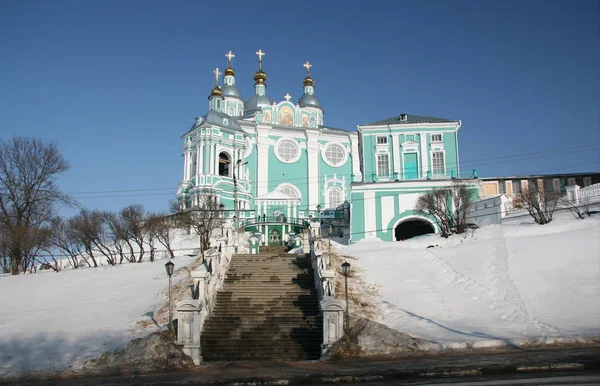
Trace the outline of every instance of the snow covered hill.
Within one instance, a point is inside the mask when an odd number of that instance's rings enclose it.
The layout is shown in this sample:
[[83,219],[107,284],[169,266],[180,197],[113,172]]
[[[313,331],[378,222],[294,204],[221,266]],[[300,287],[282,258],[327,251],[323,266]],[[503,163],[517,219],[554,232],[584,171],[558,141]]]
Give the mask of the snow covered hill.
[[358,258],[351,263],[358,267],[367,283],[376,284],[380,296],[376,321],[415,337],[431,340],[444,344],[480,341],[479,345],[490,344],[525,344],[532,341],[545,342],[600,337],[600,217],[578,220],[562,215],[550,224],[541,226],[525,221],[521,224],[488,226],[462,236],[453,236],[446,240],[436,235],[428,235],[401,242],[362,241],[343,250],[343,254]]
[[[18,276],[0,275],[0,378],[44,370],[48,373],[54,370],[65,370],[78,365],[103,353],[121,348],[131,340],[165,327],[167,318],[162,315],[156,315],[155,311],[164,305],[167,297],[168,281],[164,265],[166,259],[153,262],[133,263],[95,268],[83,268],[56,273],[49,271]],[[173,260],[177,272],[173,279],[174,283],[187,276],[187,271],[182,268],[191,263],[192,257],[180,256]]]
[[[600,336],[600,216],[579,221],[564,215],[547,225],[517,224],[484,227],[471,234],[443,239],[434,234],[400,242],[363,241],[349,247],[337,246],[344,255],[354,256],[352,269],[359,269],[365,280],[378,288],[376,321],[415,337],[431,340],[453,347],[475,342],[481,345],[506,342],[521,343],[525,340],[542,338],[546,343],[556,339],[571,339]],[[63,370],[76,367],[84,361],[105,352],[121,348],[132,339],[164,327],[164,313],[168,281],[162,260],[150,262],[23,275],[15,277],[6,274],[0,277],[0,378],[50,369]],[[179,238],[177,248],[196,247],[197,240]],[[180,256],[175,259],[176,268],[182,268],[191,263],[193,258]],[[174,281],[188,277],[184,268]],[[356,294],[363,288],[352,288]]]

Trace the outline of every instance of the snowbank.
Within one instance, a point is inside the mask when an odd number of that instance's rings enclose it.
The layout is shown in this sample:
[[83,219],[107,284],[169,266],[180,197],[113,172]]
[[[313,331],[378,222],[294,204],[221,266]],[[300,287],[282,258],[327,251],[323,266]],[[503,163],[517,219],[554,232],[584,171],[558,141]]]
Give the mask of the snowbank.
[[[80,366],[85,361],[96,357],[102,353],[122,348],[131,340],[158,330],[167,322],[155,314],[155,310],[167,300],[168,280],[164,266],[165,260],[158,260],[153,263],[147,262],[71,270],[0,277],[0,310],[0,378],[39,371],[52,372]],[[187,277],[187,271],[180,269],[193,261],[193,257],[178,257],[174,260],[176,272],[173,282]]]
[[[486,347],[501,345],[566,342],[583,342],[600,336],[600,218],[594,217],[582,220],[561,216],[551,223],[543,226],[529,224],[501,225],[488,226],[466,234],[443,239],[437,235],[428,235],[400,242],[363,241],[343,249],[342,254],[357,258],[354,262],[366,281],[377,285],[380,296],[378,303],[379,313],[374,320],[413,337],[439,342],[446,347],[455,348],[466,342],[465,347]],[[353,292],[360,292],[360,288],[353,288]]]

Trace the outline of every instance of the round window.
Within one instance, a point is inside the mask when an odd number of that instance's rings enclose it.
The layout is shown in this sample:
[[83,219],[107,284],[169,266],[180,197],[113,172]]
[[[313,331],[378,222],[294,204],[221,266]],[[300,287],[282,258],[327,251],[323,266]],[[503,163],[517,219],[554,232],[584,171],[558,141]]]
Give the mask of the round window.
[[279,159],[283,161],[288,163],[295,162],[299,157],[299,149],[296,143],[289,140],[282,140],[279,144],[277,148],[276,153]]
[[346,153],[343,147],[339,144],[331,143],[326,146],[324,150],[323,158],[329,165],[334,166],[340,166],[345,162],[346,158]]

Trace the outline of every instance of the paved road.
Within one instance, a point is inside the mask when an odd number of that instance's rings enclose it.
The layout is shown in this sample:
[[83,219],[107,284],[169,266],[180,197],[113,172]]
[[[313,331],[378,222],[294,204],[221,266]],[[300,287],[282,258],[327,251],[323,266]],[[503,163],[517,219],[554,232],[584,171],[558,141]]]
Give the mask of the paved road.
[[[20,380],[19,385],[90,385],[199,385],[203,384],[220,385],[265,385],[269,384],[292,385],[313,385],[337,383],[386,385],[409,384],[442,384],[452,380],[462,381],[497,382],[501,379],[508,379],[508,384],[515,384],[516,379],[532,379],[548,375],[597,376],[600,369],[600,347],[586,349],[547,349],[513,350],[506,352],[483,352],[469,354],[403,358],[402,359],[381,361],[363,360],[328,362],[313,361],[301,362],[236,362],[207,364],[192,370],[158,374],[133,375],[129,374],[92,378],[42,380],[38,379]],[[578,378],[584,382],[591,380],[597,383],[598,379],[590,378]]]

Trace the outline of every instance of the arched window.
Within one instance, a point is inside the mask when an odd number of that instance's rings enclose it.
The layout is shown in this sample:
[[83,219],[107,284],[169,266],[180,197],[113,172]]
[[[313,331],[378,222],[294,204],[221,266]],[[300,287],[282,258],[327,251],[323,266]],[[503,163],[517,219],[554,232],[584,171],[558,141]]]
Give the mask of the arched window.
[[332,208],[336,208],[342,204],[343,202],[342,191],[338,188],[331,188],[328,193],[329,207]]
[[219,175],[224,176],[230,176],[230,166],[231,162],[230,158],[228,154],[222,151],[219,155],[219,172],[218,170]]
[[291,184],[287,183],[283,183],[276,187],[275,190],[278,191],[282,192],[290,196],[301,200],[301,194],[297,187]]

